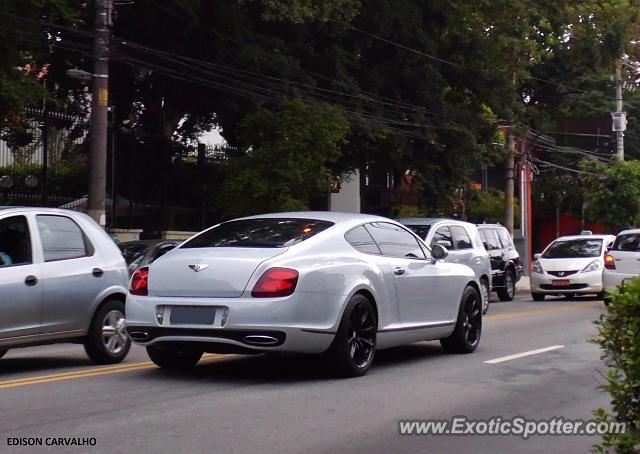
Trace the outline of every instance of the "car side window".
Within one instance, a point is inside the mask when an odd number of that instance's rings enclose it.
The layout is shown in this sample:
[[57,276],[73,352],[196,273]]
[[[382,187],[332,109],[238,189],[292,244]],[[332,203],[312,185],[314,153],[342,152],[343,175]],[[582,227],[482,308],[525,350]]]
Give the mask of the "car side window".
[[454,249],[454,241],[450,230],[448,226],[444,226],[438,228],[435,232],[430,244],[430,248],[438,244],[447,248],[448,249]]
[[426,259],[426,256],[418,241],[413,235],[403,228],[393,224],[384,222],[377,222],[366,225],[368,230],[380,249],[382,255],[400,258]]
[[371,235],[364,226],[360,226],[351,230],[345,234],[345,238],[348,243],[358,251],[363,253],[381,255],[381,252]]
[[500,243],[493,229],[481,229],[480,234],[485,244],[486,250],[498,250],[502,248]]
[[473,244],[471,239],[467,231],[464,227],[460,226],[452,226],[450,227],[453,237],[454,249],[458,250],[469,249],[473,249]]
[[83,232],[77,224],[71,219],[65,216],[53,215],[38,215],[36,219],[41,238],[45,262],[74,259],[89,256],[92,252],[87,240]]
[[8,217],[0,220],[0,268],[14,266],[33,264],[31,239],[28,222],[24,215]]
[[499,237],[504,248],[508,249],[513,247],[513,244],[512,239],[510,235],[506,229],[497,229],[496,231]]

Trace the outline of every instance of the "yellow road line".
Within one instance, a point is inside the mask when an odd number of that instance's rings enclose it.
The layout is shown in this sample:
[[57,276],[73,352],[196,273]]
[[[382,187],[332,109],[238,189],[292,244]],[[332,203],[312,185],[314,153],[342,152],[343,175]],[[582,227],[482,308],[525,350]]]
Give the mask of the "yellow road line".
[[[0,389],[20,387],[29,385],[82,378],[105,375],[129,372],[147,369],[152,369],[156,367],[152,362],[141,362],[116,366],[81,370],[64,373],[46,375],[12,380],[0,381]],[[201,361],[211,361],[215,359],[219,359],[233,355],[221,355],[205,354]]]
[[[92,377],[152,369],[156,367],[151,361],[143,362],[80,370],[61,373],[10,380],[0,381],[0,389],[14,388],[45,383]],[[494,320],[500,320],[513,318],[526,317],[551,313],[571,311],[601,306],[600,303],[584,303],[582,304],[574,304],[557,307],[552,307],[541,309],[488,316],[484,318],[485,321]],[[210,361],[218,359],[237,357],[237,355],[204,354],[201,361]]]
[[585,303],[577,305],[570,305],[540,309],[530,311],[516,312],[505,314],[501,314],[489,316],[483,318],[484,321],[493,320],[499,320],[512,318],[525,317],[560,312],[572,311],[602,306],[601,303]]

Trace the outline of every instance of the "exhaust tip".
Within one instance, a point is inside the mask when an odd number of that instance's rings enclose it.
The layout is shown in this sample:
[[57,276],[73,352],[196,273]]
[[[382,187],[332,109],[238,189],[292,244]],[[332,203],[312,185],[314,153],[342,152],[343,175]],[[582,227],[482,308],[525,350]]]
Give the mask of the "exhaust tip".
[[140,331],[134,331],[129,333],[129,337],[133,340],[138,341],[143,341],[148,339],[150,335],[146,332]]
[[243,341],[248,344],[254,345],[265,346],[275,345],[280,343],[280,341],[274,337],[265,335],[248,335],[243,338]]

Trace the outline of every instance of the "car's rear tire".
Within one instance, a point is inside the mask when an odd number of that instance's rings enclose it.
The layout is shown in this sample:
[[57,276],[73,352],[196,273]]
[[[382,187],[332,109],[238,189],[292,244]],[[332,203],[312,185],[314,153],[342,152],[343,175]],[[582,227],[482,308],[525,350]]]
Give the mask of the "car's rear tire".
[[103,303],[99,308],[95,314],[84,342],[84,347],[87,354],[92,361],[97,364],[113,364],[121,362],[127,355],[131,346],[131,341],[126,333],[124,322],[125,307],[122,301],[115,299],[110,299]]
[[483,278],[480,282],[480,289],[482,300],[482,305],[483,309],[482,314],[485,315],[487,314],[489,307],[490,291],[490,287],[488,281],[484,279]]
[[515,296],[515,278],[514,274],[512,270],[506,270],[504,277],[504,285],[497,290],[498,297],[502,301],[512,301]]
[[203,354],[202,351],[182,349],[167,347],[147,346],[146,348],[148,355],[154,364],[162,368],[176,370],[185,370],[192,369],[200,360]]
[[546,295],[547,294],[541,293],[533,293],[531,294],[534,301],[542,301],[545,299]]
[[356,294],[349,301],[345,310],[336,335],[326,354],[331,366],[339,376],[348,377],[355,377],[364,375],[370,368],[375,355],[377,328],[377,317],[372,302],[362,294]]
[[605,292],[600,292],[596,294],[596,299],[602,301],[606,300],[605,299]]
[[482,308],[481,297],[478,291],[472,286],[467,286],[464,291],[462,297],[459,307],[459,311],[454,332],[448,337],[439,340],[445,351],[452,353],[472,353],[478,347],[482,330]]
[[8,349],[0,349],[0,358],[2,358],[8,351]]

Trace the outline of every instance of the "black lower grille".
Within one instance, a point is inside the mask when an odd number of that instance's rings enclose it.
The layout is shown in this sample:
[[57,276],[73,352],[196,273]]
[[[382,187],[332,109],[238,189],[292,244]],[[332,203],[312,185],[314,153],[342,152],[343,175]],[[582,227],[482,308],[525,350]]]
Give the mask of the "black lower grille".
[[555,286],[548,284],[543,284],[539,287],[545,290],[561,291],[566,290],[578,290],[583,289],[588,287],[588,284],[572,284],[564,286]]
[[548,274],[558,277],[564,277],[572,275],[578,273],[578,270],[574,271],[547,271]]

